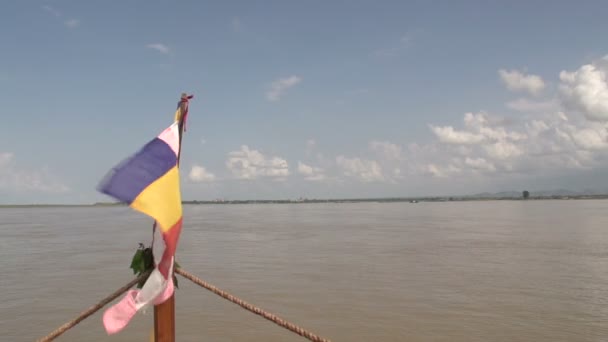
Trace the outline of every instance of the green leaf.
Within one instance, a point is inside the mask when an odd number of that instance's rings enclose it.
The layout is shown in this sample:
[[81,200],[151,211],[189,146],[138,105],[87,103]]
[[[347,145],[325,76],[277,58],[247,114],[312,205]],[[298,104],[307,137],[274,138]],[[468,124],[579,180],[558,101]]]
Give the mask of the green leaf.
[[142,257],[143,263],[143,271],[154,268],[154,258],[153,254],[152,249],[153,248],[149,247],[143,250],[143,259]]
[[143,273],[146,269],[145,266],[145,262],[144,258],[142,258],[138,266],[138,274],[139,274]]
[[[141,243],[139,243],[139,247],[136,251],[133,257],[131,262],[130,267],[133,271],[133,273],[139,276],[145,273],[154,269],[154,257],[152,247],[146,247]],[[150,274],[144,277],[138,282],[137,287],[142,288]],[[173,275],[173,279],[175,287],[178,288],[177,276]],[[180,268],[180,265],[175,261],[175,268]]]
[[143,260],[144,255],[143,250],[139,249],[138,249],[133,256],[130,268],[133,269],[134,274],[141,273],[141,272],[144,267],[143,263],[144,259]]

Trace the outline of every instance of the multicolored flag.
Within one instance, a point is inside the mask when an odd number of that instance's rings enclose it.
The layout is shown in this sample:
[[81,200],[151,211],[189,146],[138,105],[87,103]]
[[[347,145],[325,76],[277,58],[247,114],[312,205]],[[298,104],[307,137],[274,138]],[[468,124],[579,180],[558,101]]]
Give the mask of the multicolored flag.
[[149,142],[139,151],[112,169],[99,185],[98,190],[153,218],[160,229],[155,229],[155,241],[162,243],[153,246],[154,257],[156,266],[140,290],[131,290],[116,304],[104,312],[103,321],[107,333],[112,334],[121,331],[139,310],[151,304],[158,305],[172,296],[174,289],[173,276],[174,257],[182,226],[182,209],[179,172],[178,168],[180,145],[179,119]]

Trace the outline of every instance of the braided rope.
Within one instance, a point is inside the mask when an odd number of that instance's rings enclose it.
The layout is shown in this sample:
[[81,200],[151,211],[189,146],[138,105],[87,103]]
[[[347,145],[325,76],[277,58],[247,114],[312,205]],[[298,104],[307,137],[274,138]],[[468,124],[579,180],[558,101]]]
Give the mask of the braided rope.
[[[185,278],[225,299],[226,299],[240,306],[249,311],[261,316],[270,321],[313,342],[330,342],[330,340],[323,338],[308,331],[273,314],[263,310],[236,297],[210,284],[180,268],[176,268],[175,273],[179,274]],[[84,311],[74,319],[66,323],[36,342],[47,342],[52,341],[85,319],[98,311],[106,305],[127,291],[148,274],[144,273],[131,281],[94,305]]]
[[37,342],[46,342],[51,341],[55,339],[64,333],[71,328],[93,314],[112,301],[127,291],[136,284],[143,278],[149,274],[147,273],[143,273],[138,277],[134,279],[110,295],[81,313],[79,316],[61,326],[46,336],[38,340]]
[[175,273],[179,274],[185,278],[190,280],[196,284],[242,307],[247,310],[252,312],[265,318],[280,326],[306,338],[311,341],[318,342],[329,342],[331,341],[316,335],[296,325],[284,320],[273,314],[265,311],[234,296],[226,292],[225,292],[180,268],[175,269]]

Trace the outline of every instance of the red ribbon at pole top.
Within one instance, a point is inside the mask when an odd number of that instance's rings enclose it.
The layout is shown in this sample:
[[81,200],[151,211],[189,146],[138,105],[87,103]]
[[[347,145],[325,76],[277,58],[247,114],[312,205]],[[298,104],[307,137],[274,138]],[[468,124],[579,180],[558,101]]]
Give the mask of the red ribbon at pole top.
[[184,93],[183,93],[181,97],[180,102],[178,105],[182,110],[182,118],[184,133],[186,130],[186,123],[188,112],[188,110],[189,100],[193,98],[193,95],[188,95]]

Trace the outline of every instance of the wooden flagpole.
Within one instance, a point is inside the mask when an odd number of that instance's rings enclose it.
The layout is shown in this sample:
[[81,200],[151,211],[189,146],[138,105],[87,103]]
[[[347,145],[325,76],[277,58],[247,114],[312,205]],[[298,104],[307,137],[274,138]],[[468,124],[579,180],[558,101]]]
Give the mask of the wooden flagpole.
[[[154,342],[175,342],[175,291],[172,296],[164,302],[154,307]],[[178,122],[179,138],[179,149],[177,159],[178,167],[180,162],[182,137],[185,126],[185,121],[188,111],[188,100],[193,96],[182,93],[178,106],[179,112]]]

